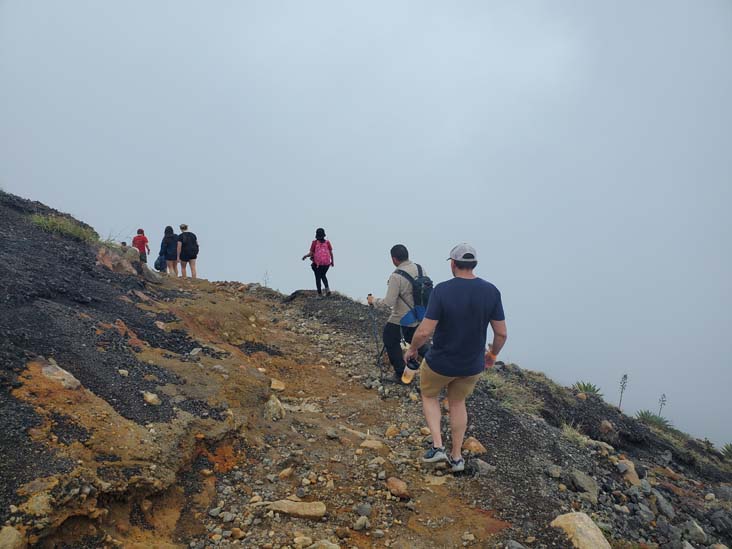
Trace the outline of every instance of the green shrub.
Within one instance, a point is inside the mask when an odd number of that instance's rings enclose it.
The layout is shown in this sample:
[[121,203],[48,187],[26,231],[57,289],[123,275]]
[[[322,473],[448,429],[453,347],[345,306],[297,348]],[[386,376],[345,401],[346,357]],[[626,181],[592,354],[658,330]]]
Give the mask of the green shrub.
[[592,383],[581,381],[577,381],[572,387],[572,389],[578,392],[595,395],[599,397],[603,396],[598,387]]
[[636,418],[643,423],[652,426],[662,429],[669,429],[672,427],[672,423],[667,419],[660,415],[653,412],[649,410],[639,410],[636,415]]
[[33,214],[30,218],[31,222],[46,232],[62,235],[82,242],[98,242],[99,236],[93,229],[84,226],[71,218],[62,216]]
[[732,443],[726,443],[722,448],[722,452],[726,459],[731,460],[732,462]]

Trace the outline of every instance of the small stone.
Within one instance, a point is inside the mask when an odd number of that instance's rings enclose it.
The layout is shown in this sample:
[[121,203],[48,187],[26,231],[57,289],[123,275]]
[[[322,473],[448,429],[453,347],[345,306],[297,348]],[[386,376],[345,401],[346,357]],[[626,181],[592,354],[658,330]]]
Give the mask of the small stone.
[[628,460],[619,460],[617,465],[618,471],[622,473],[626,481],[633,486],[640,486],[641,482],[639,477],[636,471],[635,465],[632,461]]
[[3,549],[24,549],[26,546],[26,542],[22,535],[18,530],[11,526],[3,526],[0,530],[0,547]]
[[379,529],[375,529],[372,534],[374,538],[379,539],[384,537],[385,535],[384,531]]
[[378,480],[384,480],[386,477],[386,471],[382,470],[381,472],[380,470],[377,476]]
[[326,437],[329,439],[334,440],[338,440],[340,437],[338,432],[334,428],[330,428],[326,430]]
[[147,513],[151,510],[153,505],[151,501],[147,499],[143,499],[140,503],[140,509],[141,509],[143,513]]
[[355,506],[354,511],[360,516],[367,517],[371,515],[372,510],[372,506],[368,503],[364,502],[359,504]]
[[545,472],[548,476],[552,478],[557,479],[561,478],[562,473],[562,469],[560,466],[556,465],[550,465],[545,471]]
[[409,494],[407,484],[403,481],[395,477],[391,477],[387,480],[386,484],[391,494],[399,498],[410,498]]
[[286,412],[282,404],[277,397],[272,393],[269,398],[265,404],[264,411],[264,415],[265,419],[272,421],[276,421],[280,419],[284,418]]
[[355,523],[353,527],[355,531],[360,531],[371,528],[370,527],[369,519],[365,516],[360,516]]
[[599,431],[603,434],[607,434],[611,433],[615,431],[615,427],[614,426],[609,420],[605,419],[606,420],[602,420],[599,427]]
[[716,497],[714,493],[709,493],[705,495],[705,500],[708,501],[713,501],[717,498]]
[[589,501],[594,504],[597,504],[598,500],[599,488],[595,480],[588,475],[574,468],[570,473],[569,477],[574,490],[580,492],[586,492],[589,496]]
[[191,356],[195,356],[202,352],[202,348],[198,347],[193,349],[189,352],[190,357]]
[[583,401],[587,400],[588,397],[586,393],[581,393],[583,392],[576,394],[576,398],[577,398]]
[[385,433],[385,437],[388,438],[393,438],[400,434],[400,431],[398,427],[394,425],[390,425],[386,430]]
[[485,476],[489,475],[493,473],[497,470],[497,467],[486,462],[476,457],[475,461],[478,471],[479,476]]
[[143,397],[145,402],[150,405],[157,406],[161,405],[162,403],[158,395],[154,393],[146,391],[143,391]]
[[462,449],[474,455],[478,455],[486,453],[487,451],[483,444],[479,442],[476,438],[472,437],[468,437],[463,444]]
[[420,427],[420,434],[424,436],[427,436],[431,434],[430,430],[426,427],[422,427],[421,429]]
[[318,501],[312,502],[295,502],[287,500],[278,500],[268,505],[267,508],[272,511],[302,518],[315,518],[320,519],[326,514],[326,507],[324,503]]
[[273,378],[271,380],[270,388],[275,391],[284,391],[285,389],[285,384],[281,381],[277,379]]
[[308,547],[313,544],[312,543],[312,539],[309,537],[302,535],[301,535],[294,538],[293,542],[298,549],[306,547]]
[[462,541],[469,542],[475,541],[475,535],[467,531],[463,533],[461,537]]
[[124,369],[118,369],[119,376],[120,375],[124,377],[128,377],[129,375],[129,371]]
[[692,541],[699,543],[706,543],[707,535],[698,523],[692,519],[684,524],[684,531],[687,537]]
[[285,480],[291,477],[294,471],[293,467],[289,467],[279,472],[278,476],[281,480]]
[[201,471],[200,469],[200,474],[205,477],[209,477],[213,475],[213,471],[209,469],[202,469]]
[[359,445],[363,448],[365,448],[377,450],[384,448],[384,444],[380,441],[372,439],[366,439]]
[[213,508],[208,512],[209,516],[214,517],[214,518],[219,516],[221,512],[221,508],[217,507],[215,508]]
[[76,390],[82,385],[72,374],[62,368],[52,359],[50,359],[47,364],[43,365],[41,370],[42,374],[49,379],[59,382],[63,388],[67,389]]
[[225,523],[229,523],[233,521],[235,517],[236,516],[232,513],[230,512],[226,512],[221,515],[221,520]]

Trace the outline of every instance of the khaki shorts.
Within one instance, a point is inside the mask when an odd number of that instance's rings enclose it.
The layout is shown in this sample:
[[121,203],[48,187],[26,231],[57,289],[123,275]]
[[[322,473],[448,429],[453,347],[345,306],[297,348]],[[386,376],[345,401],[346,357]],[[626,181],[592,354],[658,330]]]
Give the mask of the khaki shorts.
[[481,374],[463,377],[451,377],[442,375],[435,372],[431,369],[424,359],[420,368],[420,390],[422,395],[428,397],[437,397],[440,393],[443,387],[447,387],[447,397],[449,401],[458,401],[465,400],[473,391],[477,383],[481,376]]

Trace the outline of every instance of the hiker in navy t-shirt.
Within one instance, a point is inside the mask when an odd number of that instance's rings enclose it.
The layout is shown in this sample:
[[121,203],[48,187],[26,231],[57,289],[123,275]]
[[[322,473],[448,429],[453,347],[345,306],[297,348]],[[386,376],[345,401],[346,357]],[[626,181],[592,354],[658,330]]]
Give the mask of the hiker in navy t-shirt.
[[[432,292],[424,319],[414,335],[405,359],[416,358],[418,349],[432,337],[433,344],[420,368],[420,387],[424,413],[433,441],[432,446],[423,457],[424,462],[448,461],[453,472],[464,471],[461,449],[467,425],[467,415],[465,400],[472,392],[483,370],[492,367],[507,338],[505,319],[500,293],[494,285],[474,275],[473,270],[477,264],[477,254],[472,246],[461,244],[452,249],[449,260],[454,278],[437,285]],[[449,405],[452,447],[450,454],[446,454],[440,429],[441,416],[439,393],[446,386]],[[486,351],[487,330],[490,324],[494,335],[490,348]]]

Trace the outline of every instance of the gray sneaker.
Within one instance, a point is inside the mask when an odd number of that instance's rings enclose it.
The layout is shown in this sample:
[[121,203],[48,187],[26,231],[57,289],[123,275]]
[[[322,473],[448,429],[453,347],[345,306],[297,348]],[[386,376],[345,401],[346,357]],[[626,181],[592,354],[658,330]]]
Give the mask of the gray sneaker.
[[448,465],[449,465],[451,472],[455,473],[464,471],[465,467],[465,462],[463,458],[457,459],[459,460],[454,460],[451,456],[447,456]]
[[436,447],[430,447],[425,453],[422,458],[422,461],[428,463],[434,463],[448,460],[448,457],[445,451],[445,447],[434,448]]

